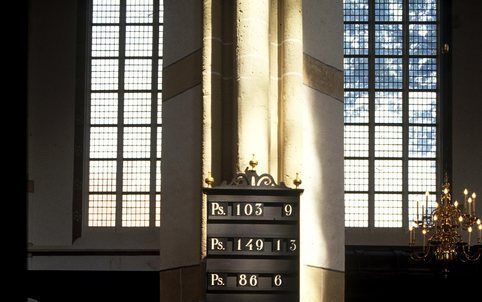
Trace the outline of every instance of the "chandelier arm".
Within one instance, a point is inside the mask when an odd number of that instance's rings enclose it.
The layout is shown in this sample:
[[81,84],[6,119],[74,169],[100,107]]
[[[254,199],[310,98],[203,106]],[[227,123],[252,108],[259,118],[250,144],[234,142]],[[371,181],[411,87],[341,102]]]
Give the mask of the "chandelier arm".
[[481,249],[482,248],[478,247],[476,252],[473,253],[471,252],[469,247],[467,246],[463,246],[462,249],[462,251],[465,257],[468,261],[474,262],[479,260],[481,255]]
[[416,251],[415,246],[412,246],[412,254],[411,252],[410,257],[412,260],[419,261],[428,261],[429,259],[429,257],[428,257],[430,253],[431,247],[430,245],[427,245],[426,251],[424,251],[421,255]]

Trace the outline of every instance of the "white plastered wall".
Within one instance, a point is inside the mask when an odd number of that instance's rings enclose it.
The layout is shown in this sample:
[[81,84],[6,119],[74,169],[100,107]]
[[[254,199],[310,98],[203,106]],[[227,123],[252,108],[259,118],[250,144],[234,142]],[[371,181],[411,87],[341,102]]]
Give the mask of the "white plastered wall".
[[[303,215],[301,234],[302,249],[310,251],[302,259],[302,264],[311,266],[339,271],[344,271],[344,247],[345,243],[344,232],[343,179],[343,105],[342,101],[305,85],[303,104],[304,111],[303,126],[303,169],[302,178],[305,191],[302,197],[302,209]],[[323,63],[343,71],[342,63],[343,59],[342,41],[343,35],[342,1],[314,0],[303,0],[303,38],[304,52]]]

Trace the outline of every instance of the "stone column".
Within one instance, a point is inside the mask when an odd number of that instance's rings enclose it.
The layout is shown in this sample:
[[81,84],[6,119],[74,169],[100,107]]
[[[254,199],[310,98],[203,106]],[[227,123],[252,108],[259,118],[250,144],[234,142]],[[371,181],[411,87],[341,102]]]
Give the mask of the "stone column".
[[[202,120],[202,180],[207,178],[212,171],[212,119],[211,115],[212,99],[212,39],[212,0],[203,0],[203,38],[202,61],[202,103],[203,107]],[[202,196],[201,221],[201,257],[205,258],[206,254],[207,218],[205,214],[206,212],[207,201],[205,195]],[[206,185],[201,182],[201,186]]]
[[278,181],[279,177],[278,163],[279,151],[279,102],[279,85],[280,81],[279,74],[279,18],[279,0],[270,0],[269,25],[269,46],[270,58],[269,56],[270,74],[269,98],[268,102],[269,110],[269,136],[270,140],[269,145],[269,156],[270,160],[269,169],[271,175]]
[[302,74],[303,70],[302,19],[302,0],[283,0],[281,6],[282,17],[281,38],[280,44],[282,53],[281,60],[282,67],[281,76],[281,91],[280,134],[281,153],[280,168],[280,179],[286,182],[287,185],[292,185],[292,181],[296,176],[296,172],[301,172],[302,166],[302,120],[303,76]]
[[269,77],[269,0],[237,0],[235,17],[236,27],[235,53],[236,69],[236,75],[235,82],[236,86],[237,116],[237,141],[236,145],[237,153],[236,157],[238,170],[244,170],[254,153],[259,162],[258,171],[269,172],[269,124],[268,117]]
[[[204,180],[210,173],[213,178],[219,181],[221,177],[222,141],[222,99],[221,95],[222,77],[222,38],[222,4],[221,0],[204,0],[203,5],[203,38],[202,61],[202,108],[202,173],[201,186],[205,186]],[[204,259],[205,254],[206,238],[205,234],[206,226],[205,208],[206,204],[205,196],[203,196],[202,211],[203,215],[201,228],[202,232],[201,245],[202,256]]]

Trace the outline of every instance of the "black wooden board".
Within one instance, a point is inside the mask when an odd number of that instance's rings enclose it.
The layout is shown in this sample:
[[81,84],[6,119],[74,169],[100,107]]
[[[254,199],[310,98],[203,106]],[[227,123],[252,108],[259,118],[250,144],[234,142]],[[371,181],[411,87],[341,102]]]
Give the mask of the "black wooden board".
[[[298,189],[291,189],[284,186],[249,186],[226,185],[216,188],[207,188],[202,191],[207,194],[207,225],[206,290],[206,302],[299,302],[299,197],[302,191]],[[248,171],[246,175],[252,177],[256,177],[252,171]]]

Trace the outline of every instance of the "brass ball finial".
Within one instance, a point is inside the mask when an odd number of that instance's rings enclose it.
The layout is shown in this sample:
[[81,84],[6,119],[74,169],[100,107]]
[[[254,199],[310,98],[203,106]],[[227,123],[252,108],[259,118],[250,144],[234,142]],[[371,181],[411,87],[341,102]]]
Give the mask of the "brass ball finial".
[[302,181],[300,177],[299,178],[299,173],[296,173],[296,177],[293,181],[293,183],[296,187],[296,188],[300,187],[298,186],[301,185]]
[[249,163],[250,167],[251,165],[251,170],[255,170],[255,168],[258,164],[258,160],[255,158],[255,154],[252,154],[253,157],[252,158]]
[[442,53],[445,54],[449,53],[450,49],[450,47],[448,43],[445,43],[442,47]]
[[212,187],[212,186],[214,183],[214,179],[211,175],[211,172],[208,172],[208,177],[204,179],[205,183],[209,186],[207,187]]

